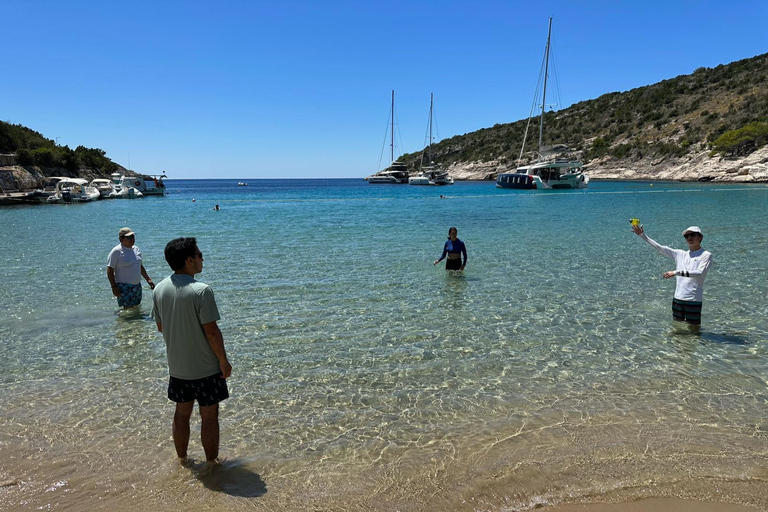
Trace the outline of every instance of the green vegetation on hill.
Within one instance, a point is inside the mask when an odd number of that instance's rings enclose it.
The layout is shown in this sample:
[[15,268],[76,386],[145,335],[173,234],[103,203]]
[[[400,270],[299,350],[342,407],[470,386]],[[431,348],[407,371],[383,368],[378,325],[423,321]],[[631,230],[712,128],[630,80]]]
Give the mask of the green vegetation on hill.
[[67,146],[59,146],[52,140],[46,138],[40,133],[18,124],[11,124],[0,121],[0,153],[15,153],[19,164],[23,166],[38,166],[44,168],[62,168],[73,172],[83,168],[93,169],[107,175],[117,170],[119,166],[106,156],[105,150],[89,148],[78,146],[74,151]]
[[[577,103],[561,111],[544,113],[545,145],[564,144],[579,154],[585,163],[596,159],[631,160],[636,161],[645,158],[682,157],[692,150],[712,149],[722,155],[740,155],[748,153],[768,143],[765,131],[768,120],[768,53],[713,68],[699,68],[695,72],[629,91],[608,93],[595,99]],[[477,161],[497,161],[502,165],[514,166],[517,161],[528,119],[503,124],[443,140],[432,146],[433,160],[444,165]],[[535,159],[539,119],[531,119],[523,160],[525,164]],[[421,155],[421,151],[398,157],[412,169],[419,168]]]

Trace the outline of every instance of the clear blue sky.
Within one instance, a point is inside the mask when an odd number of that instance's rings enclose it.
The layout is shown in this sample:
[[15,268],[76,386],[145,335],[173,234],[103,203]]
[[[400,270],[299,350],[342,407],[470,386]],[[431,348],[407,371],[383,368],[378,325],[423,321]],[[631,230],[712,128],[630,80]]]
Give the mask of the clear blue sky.
[[424,146],[430,92],[434,93],[437,125],[441,139],[529,116],[545,45],[548,16],[553,16],[553,45],[562,107],[609,92],[622,91],[768,52],[768,3],[764,0],[704,1],[489,1],[289,1],[79,1],[1,0],[3,51],[0,86],[0,120],[25,125],[64,145],[102,148],[112,160],[146,174],[165,171],[169,178],[270,178],[365,177],[388,163],[388,148],[380,161],[389,111],[391,90],[395,89],[398,153],[418,151]]

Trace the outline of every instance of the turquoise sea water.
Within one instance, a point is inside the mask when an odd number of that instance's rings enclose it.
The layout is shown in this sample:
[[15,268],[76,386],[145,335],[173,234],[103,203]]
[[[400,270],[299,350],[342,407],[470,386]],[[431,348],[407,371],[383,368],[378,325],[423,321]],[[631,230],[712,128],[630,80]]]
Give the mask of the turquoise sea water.
[[[493,183],[462,182],[443,188],[368,184],[361,180],[259,180],[238,188],[235,180],[168,181],[168,197],[74,205],[44,205],[0,208],[0,336],[4,348],[0,366],[0,484],[0,510],[129,510],[138,505],[153,510],[521,510],[560,502],[625,500],[650,495],[733,501],[768,508],[768,304],[768,215],[766,186],[594,181],[586,191],[537,192],[496,189]],[[135,230],[148,273],[157,282],[170,273],[161,253],[168,239],[195,235],[205,258],[201,280],[213,286],[222,316],[220,324],[234,369],[221,415],[223,465],[212,472],[177,466],[170,435],[172,404],[166,400],[165,345],[150,318],[150,289],[138,313],[118,313],[106,279],[106,256],[125,225]],[[683,248],[682,230],[699,224],[716,262],[706,282],[701,336],[673,328],[670,310],[674,281],[660,279],[673,265],[630,232],[629,218],[640,217],[647,234],[662,244]],[[452,225],[469,249],[469,263],[463,275],[449,275],[434,262]],[[197,432],[192,432],[191,455],[203,458]]]

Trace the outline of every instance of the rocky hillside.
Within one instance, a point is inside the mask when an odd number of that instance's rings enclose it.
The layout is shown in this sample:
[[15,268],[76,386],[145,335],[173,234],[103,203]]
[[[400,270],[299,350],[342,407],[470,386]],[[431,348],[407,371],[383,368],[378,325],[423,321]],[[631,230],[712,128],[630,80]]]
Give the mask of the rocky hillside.
[[112,172],[126,172],[124,168],[107,157],[102,149],[79,146],[73,150],[66,146],[60,146],[40,133],[19,124],[12,124],[0,121],[0,183],[3,191],[32,189],[38,187],[50,176],[80,177],[89,180],[96,178],[109,178]]
[[[561,111],[545,113],[545,144],[566,144],[583,163],[590,177],[610,179],[663,179],[721,181],[768,181],[768,155],[763,148],[768,144],[768,53],[713,68],[699,68],[695,72],[625,92],[608,93],[596,99],[581,102]],[[517,167],[520,149],[528,119],[491,127],[441,141],[432,147],[433,160],[449,168],[456,179],[494,179],[498,173],[510,171]],[[531,120],[528,139],[521,164],[529,163],[535,159],[538,128],[539,118]],[[398,160],[405,162],[412,171],[418,171],[422,152],[401,155]],[[745,138],[741,135],[747,132],[756,134]]]

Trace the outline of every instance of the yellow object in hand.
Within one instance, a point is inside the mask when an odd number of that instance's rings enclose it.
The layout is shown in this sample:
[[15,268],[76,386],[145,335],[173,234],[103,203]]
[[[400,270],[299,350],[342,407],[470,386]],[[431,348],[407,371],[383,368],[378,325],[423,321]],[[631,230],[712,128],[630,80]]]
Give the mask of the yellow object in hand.
[[630,221],[633,226],[638,226],[640,223],[639,219],[637,218],[634,218],[630,219]]

